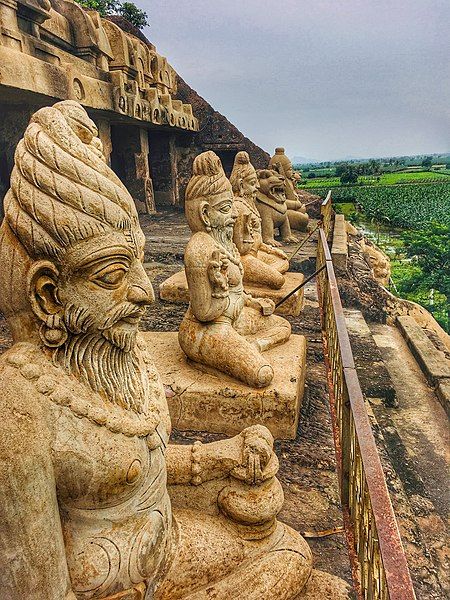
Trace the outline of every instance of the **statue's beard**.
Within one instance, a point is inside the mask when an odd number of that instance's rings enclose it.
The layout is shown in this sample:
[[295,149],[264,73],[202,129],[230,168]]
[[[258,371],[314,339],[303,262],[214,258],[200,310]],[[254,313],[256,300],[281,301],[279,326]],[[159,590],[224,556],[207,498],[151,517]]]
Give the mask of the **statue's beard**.
[[65,324],[70,333],[67,342],[55,351],[55,359],[68,373],[73,375],[89,386],[94,391],[126,409],[130,409],[136,412],[143,412],[147,388],[146,369],[141,369],[136,341],[137,335],[137,326],[128,325],[126,329],[114,327],[121,318],[137,312],[137,307],[127,304],[117,309],[107,318],[101,328],[92,331],[93,320],[88,311],[71,305],[66,306],[64,317]]
[[233,226],[234,222],[231,222],[231,224],[220,227],[211,227],[211,235],[216,242],[223,247],[228,251],[233,254],[234,253],[233,232]]

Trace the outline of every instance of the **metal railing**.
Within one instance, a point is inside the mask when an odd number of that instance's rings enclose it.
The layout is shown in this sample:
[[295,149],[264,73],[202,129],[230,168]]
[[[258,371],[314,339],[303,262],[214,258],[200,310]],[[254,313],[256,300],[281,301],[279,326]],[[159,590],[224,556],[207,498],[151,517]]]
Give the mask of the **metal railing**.
[[330,190],[321,205],[321,217],[322,225],[326,235],[327,239],[328,239],[331,232],[332,222],[332,203],[331,190]]
[[[327,366],[332,418],[340,483],[341,499],[354,576],[359,597],[368,600],[414,600],[415,596],[407,563],[371,426],[356,371],[344,315],[327,240],[326,230],[319,229],[317,268],[325,267],[317,277],[318,290],[324,336],[325,359]],[[331,194],[326,198],[329,202],[331,215]]]

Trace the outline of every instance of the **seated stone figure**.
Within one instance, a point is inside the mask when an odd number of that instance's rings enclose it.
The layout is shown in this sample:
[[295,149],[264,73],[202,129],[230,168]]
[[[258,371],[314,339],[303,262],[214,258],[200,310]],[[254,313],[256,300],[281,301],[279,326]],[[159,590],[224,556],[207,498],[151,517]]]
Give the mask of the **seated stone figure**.
[[[0,229],[0,305],[13,334],[14,346],[0,357],[0,416],[3,428],[0,443],[0,598],[7,600],[139,600],[276,599],[346,597],[340,580],[311,571],[311,554],[305,541],[293,530],[275,520],[283,499],[270,434],[263,426],[253,426],[234,438],[203,445],[167,446],[170,424],[163,387],[146,348],[138,335],[138,325],[147,304],[153,301],[153,291],[142,264],[144,240],[132,197],[102,159],[97,129],[81,106],[68,100],[37,111],[16,150],[11,187],[5,198],[5,218]],[[224,293],[223,276],[216,267],[221,251],[208,270],[221,283],[213,289]],[[332,590],[331,595],[321,594],[320,589]],[[220,212],[227,222],[230,218],[228,212]]]
[[273,169],[283,176],[285,185],[286,204],[288,209],[288,216],[291,228],[300,231],[306,231],[309,219],[304,203],[301,202],[296,191],[296,183],[298,179],[293,169],[290,159],[286,156],[284,148],[280,147],[275,149],[275,153],[271,158],[269,162],[269,169]]
[[261,224],[262,238],[265,244],[280,247],[281,243],[275,240],[275,229],[279,230],[282,242],[289,244],[298,242],[298,239],[292,234],[286,201],[284,177],[274,169],[263,169],[257,171],[258,181],[259,186],[256,195],[256,205],[261,218]]
[[238,215],[234,227],[233,240],[240,253],[244,270],[243,281],[247,283],[278,289],[282,287],[285,281],[283,274],[289,269],[289,262],[285,254],[279,249],[267,244],[262,241],[261,218],[255,203],[256,193],[259,186],[256,172],[251,163],[247,152],[243,151],[237,153],[230,179],[235,197],[235,205]]
[[253,297],[245,293],[243,287],[243,268],[238,250],[233,241],[233,228],[238,214],[234,206],[232,187],[224,172],[219,158],[210,150],[196,157],[193,164],[193,175],[186,189],[185,210],[187,221],[193,234],[187,245],[184,258],[186,276],[189,289],[190,304],[179,330],[179,341],[183,350],[191,360],[222,371],[254,387],[263,387],[269,385],[273,378],[273,369],[261,352],[288,340],[291,331],[290,324],[283,318],[272,314],[275,306],[272,300]]

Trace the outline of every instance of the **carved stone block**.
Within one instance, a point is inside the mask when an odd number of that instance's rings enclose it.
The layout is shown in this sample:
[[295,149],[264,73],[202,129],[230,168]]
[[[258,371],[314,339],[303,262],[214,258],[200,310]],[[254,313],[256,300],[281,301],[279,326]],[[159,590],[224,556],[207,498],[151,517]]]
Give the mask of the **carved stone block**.
[[265,354],[273,367],[274,375],[272,383],[267,387],[258,389],[250,387],[224,374],[202,365],[189,363],[179,345],[176,332],[147,332],[142,334],[157,366],[165,387],[173,427],[180,430],[194,430],[233,435],[249,425],[264,424],[276,439],[295,439],[304,389],[306,358],[306,339],[302,336],[294,335],[284,344],[268,350]]

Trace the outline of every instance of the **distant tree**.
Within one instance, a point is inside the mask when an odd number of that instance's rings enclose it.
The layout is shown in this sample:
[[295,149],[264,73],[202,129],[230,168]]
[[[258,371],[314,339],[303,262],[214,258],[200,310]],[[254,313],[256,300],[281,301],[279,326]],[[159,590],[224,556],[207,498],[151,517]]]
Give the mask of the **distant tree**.
[[118,9],[118,13],[139,29],[149,25],[148,20],[148,16],[146,12],[138,8],[134,3],[130,2],[123,2]]
[[99,12],[101,16],[106,16],[112,14],[116,14],[119,4],[118,0],[76,0],[78,4],[87,9],[92,10]]
[[316,173],[312,172],[309,172],[308,177],[308,179],[312,179],[316,178]]
[[121,2],[121,0],[76,0],[76,2],[84,8],[91,10],[96,10],[103,17],[111,15],[118,14],[122,16],[139,29],[141,29],[149,24],[147,13],[139,8],[132,2]]
[[430,156],[426,156],[422,161],[422,166],[423,168],[428,170],[431,168],[432,162],[432,157]]
[[347,167],[342,173],[340,176],[340,180],[341,184],[352,184],[357,182],[358,180],[358,172],[357,168],[353,165],[347,165]]
[[351,166],[347,163],[340,163],[336,165],[335,173],[336,177],[339,177]]
[[429,225],[423,230],[405,232],[402,237],[405,243],[406,254],[412,259],[412,263],[418,267],[410,277],[403,285],[411,291],[436,289],[447,298],[447,330],[450,324],[450,227],[434,222]]

